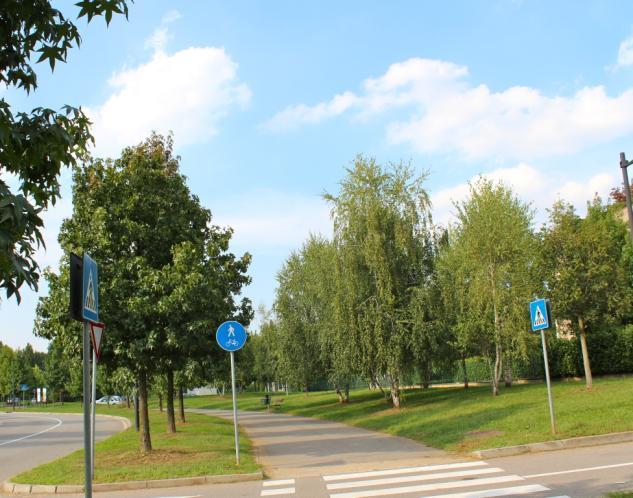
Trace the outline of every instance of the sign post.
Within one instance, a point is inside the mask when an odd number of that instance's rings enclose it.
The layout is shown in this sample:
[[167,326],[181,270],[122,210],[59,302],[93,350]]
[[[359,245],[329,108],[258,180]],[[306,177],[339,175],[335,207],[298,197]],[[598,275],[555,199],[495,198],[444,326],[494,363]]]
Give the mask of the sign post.
[[237,405],[236,392],[236,380],[235,369],[234,352],[242,348],[245,344],[247,337],[246,331],[240,323],[235,321],[228,321],[221,324],[218,328],[216,334],[216,340],[220,347],[230,353],[231,367],[232,391],[234,427],[235,442],[236,460],[238,466],[240,463],[239,440]]
[[556,435],[556,423],[552,396],[549,370],[547,349],[545,337],[545,330],[551,327],[550,321],[549,304],[545,299],[537,299],[529,303],[530,309],[532,331],[536,332],[540,331],[542,342],[543,354],[548,396],[549,407],[552,433]]
[[91,437],[92,452],[91,469],[91,478],[94,479],[95,453],[96,416],[96,397],[97,363],[100,358],[101,347],[103,334],[106,325],[102,323],[92,323],[91,321],[90,326],[92,345],[92,393],[91,397],[92,403],[92,414]]
[[99,323],[98,308],[98,267],[96,263],[88,254],[84,252],[82,264],[82,317],[84,321],[83,348],[83,362],[84,438],[85,491],[85,498],[92,498],[93,453],[92,448],[91,425],[91,406],[95,401],[91,395],[90,384],[90,356],[92,328],[91,323]]

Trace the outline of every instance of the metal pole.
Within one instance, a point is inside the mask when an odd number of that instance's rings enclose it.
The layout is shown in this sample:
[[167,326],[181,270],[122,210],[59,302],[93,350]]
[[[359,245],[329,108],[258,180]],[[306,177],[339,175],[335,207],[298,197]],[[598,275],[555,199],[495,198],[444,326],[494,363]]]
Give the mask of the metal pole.
[[84,322],[83,339],[83,407],[84,429],[84,455],[85,477],[85,498],[92,498],[91,462],[90,417],[90,347],[91,349],[89,331],[90,327],[88,322]]
[[238,422],[237,403],[236,394],[236,378],[235,371],[234,352],[232,351],[230,352],[231,366],[232,388],[233,410],[234,428],[235,440],[236,462],[238,466],[240,463],[239,441]]
[[92,390],[91,401],[92,413],[91,436],[91,450],[92,448],[91,456],[92,454],[91,463],[91,477],[94,481],[95,452],[95,444],[96,422],[96,380],[97,374],[96,363],[97,365],[96,356],[96,352],[93,348],[92,359]]
[[626,204],[629,226],[630,236],[633,242],[633,212],[631,196],[631,187],[629,183],[627,167],[633,163],[633,161],[627,161],[625,157],[625,153],[621,152],[620,155],[620,166],[622,171],[624,187],[626,198]]
[[541,330],[541,334],[544,360],[546,380],[548,393],[549,409],[550,413],[552,433],[556,435],[556,424],[553,403],[550,378],[549,371],[547,350],[544,330]]

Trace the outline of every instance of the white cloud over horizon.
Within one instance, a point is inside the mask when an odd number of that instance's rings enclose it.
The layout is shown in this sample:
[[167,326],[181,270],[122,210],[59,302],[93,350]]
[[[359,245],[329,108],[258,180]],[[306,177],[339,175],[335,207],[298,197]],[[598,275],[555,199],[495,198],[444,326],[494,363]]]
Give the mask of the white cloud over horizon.
[[386,125],[387,138],[394,144],[406,143],[420,153],[455,153],[467,160],[526,160],[570,153],[632,133],[633,89],[629,89],[616,96],[609,96],[603,86],[585,86],[569,96],[546,96],[538,89],[525,86],[513,86],[501,91],[493,91],[485,84],[473,85],[468,80],[468,67],[440,60],[413,58],[392,64],[382,76],[363,80],[361,93],[345,91],[326,101],[310,106],[303,104],[290,106],[273,116],[263,127],[274,132],[283,132],[303,125],[314,124],[350,112],[353,118],[364,120],[399,108],[407,117],[389,120]]
[[251,92],[248,86],[240,81],[237,75],[238,65],[222,47],[190,47],[170,54],[165,51],[169,38],[167,24],[179,18],[180,14],[176,11],[170,11],[163,18],[161,24],[146,41],[146,48],[154,49],[150,60],[135,67],[121,69],[113,74],[108,83],[113,92],[103,104],[85,109],[93,124],[92,130],[96,140],[95,151],[96,155],[115,155],[124,147],[138,143],[147,137],[152,130],[162,133],[173,131],[180,145],[204,142],[217,133],[219,122],[234,110],[242,109],[250,102]]
[[[326,202],[318,195],[311,196],[267,189],[258,189],[232,196],[230,206],[219,199],[213,212],[213,223],[222,226],[231,226],[234,231],[231,245],[242,249],[253,248],[257,250],[266,251],[282,249],[291,250],[300,248],[310,234],[320,234],[330,238],[331,234],[330,210]],[[224,205],[228,208],[218,207]]]
[[620,43],[619,47],[616,67],[625,67],[633,65],[633,32],[629,36]]
[[559,174],[546,174],[534,166],[525,163],[521,163],[516,166],[507,168],[501,168],[473,176],[469,180],[437,191],[431,195],[432,207],[434,222],[445,226],[456,221],[454,203],[464,201],[468,198],[470,191],[469,184],[475,183],[479,178],[483,177],[497,182],[501,182],[512,189],[522,201],[530,204],[535,210],[535,222],[537,226],[547,220],[547,211],[555,201],[562,199],[572,204],[581,215],[585,214],[586,204],[598,194],[605,202],[612,188],[621,185],[615,174],[604,171],[579,180],[569,180],[567,176]]

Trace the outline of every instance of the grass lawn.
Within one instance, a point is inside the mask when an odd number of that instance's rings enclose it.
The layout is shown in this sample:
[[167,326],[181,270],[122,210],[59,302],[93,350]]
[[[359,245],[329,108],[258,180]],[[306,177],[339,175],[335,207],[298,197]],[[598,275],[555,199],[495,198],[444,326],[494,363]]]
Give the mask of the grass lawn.
[[[551,434],[545,383],[516,385],[511,388],[503,388],[500,396],[492,398],[489,387],[415,389],[405,390],[403,408],[399,411],[389,407],[382,398],[380,392],[365,390],[352,391],[349,405],[340,405],[333,392],[285,395],[281,393],[272,395],[273,401],[284,399],[276,411],[343,422],[352,425],[405,437],[422,442],[437,448],[465,452],[481,449],[589,435],[633,430],[633,377],[621,378],[595,378],[592,391],[585,390],[584,381],[562,381],[553,383],[553,396],[558,428],[557,437]],[[187,398],[185,406],[204,408],[231,408],[231,397],[210,396]],[[263,394],[245,393],[238,396],[238,406],[245,410],[264,410],[260,400]]]
[[[176,434],[167,434],[166,429],[166,417],[164,413],[150,411],[153,451],[145,456],[139,452],[139,437],[133,427],[96,444],[95,483],[101,483],[239,473],[255,472],[259,470],[252,453],[250,440],[242,433],[240,437],[241,466],[235,466],[234,434],[232,422],[204,415],[188,414],[186,424],[178,424]],[[11,482],[37,484],[82,484],[84,477],[83,449],[64,457],[13,477]],[[62,406],[35,408],[29,411],[80,412],[82,407],[77,403],[66,403]],[[104,406],[98,408],[98,413],[122,416],[133,419],[133,411],[126,408]]]
[[633,491],[626,491],[624,492],[616,492],[610,493],[605,496],[608,498],[633,498]]

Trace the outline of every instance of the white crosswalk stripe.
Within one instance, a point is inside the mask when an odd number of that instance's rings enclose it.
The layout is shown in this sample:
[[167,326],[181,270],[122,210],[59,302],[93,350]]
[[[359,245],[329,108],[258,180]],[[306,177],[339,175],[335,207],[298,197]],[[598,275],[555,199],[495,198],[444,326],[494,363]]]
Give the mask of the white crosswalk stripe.
[[390,469],[322,476],[331,498],[357,498],[417,494],[429,498],[480,498],[527,495],[551,491],[547,487],[537,484],[520,483],[526,478],[516,475],[504,475],[504,470],[481,461],[470,461],[445,464]]
[[342,483],[328,484],[326,488],[330,490],[383,485],[429,480],[464,477],[470,477],[479,475],[503,472],[500,468],[493,467],[489,468],[451,472],[416,475],[401,477],[376,479]]
[[273,489],[263,489],[260,494],[260,496],[274,496],[294,494],[296,493],[295,487],[276,487],[279,486],[287,486],[295,484],[295,479],[284,479],[282,480],[273,480],[263,481],[262,486],[265,488],[275,488]]

